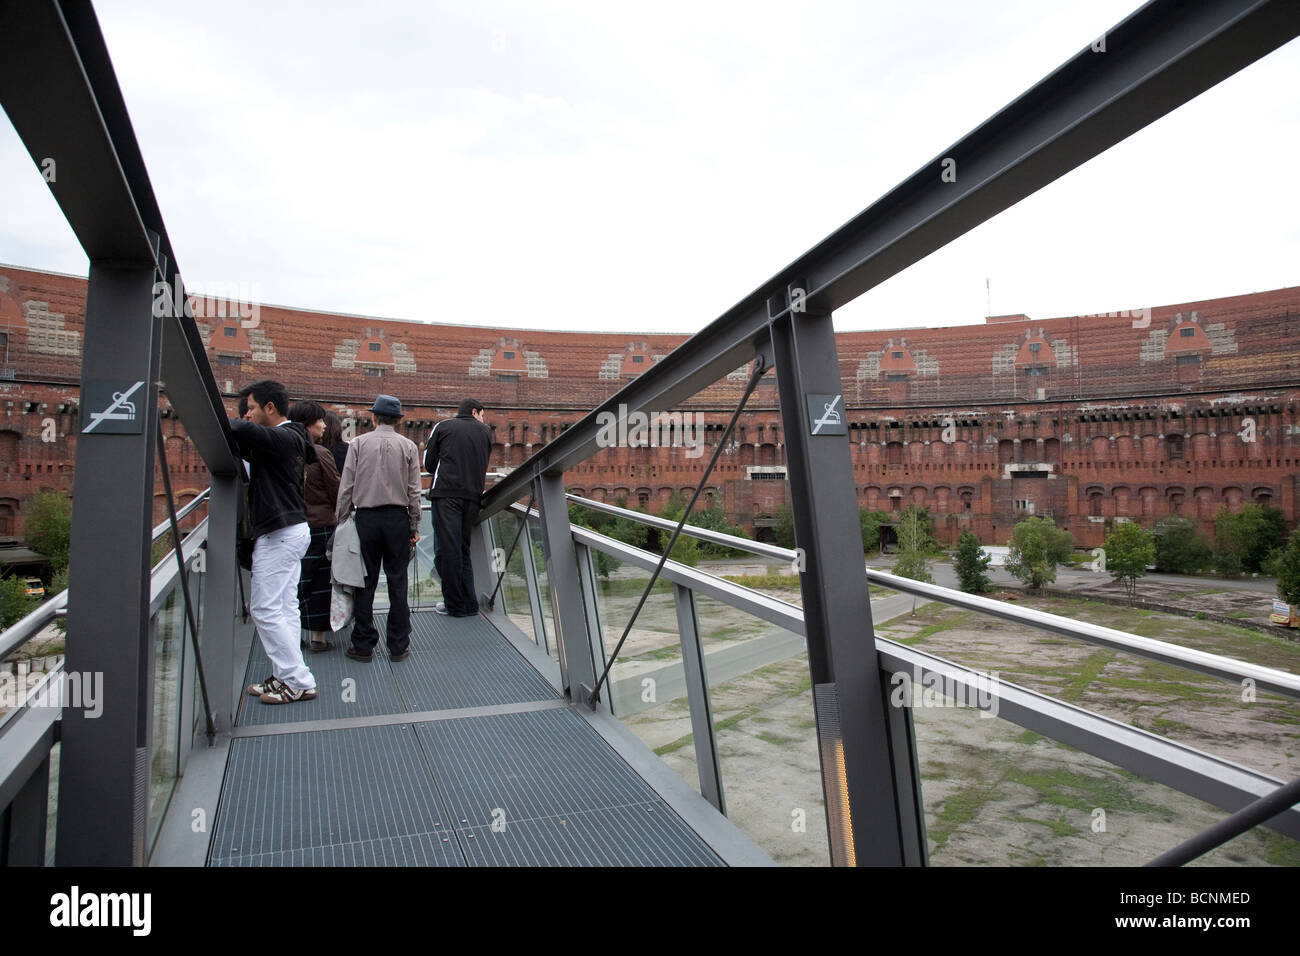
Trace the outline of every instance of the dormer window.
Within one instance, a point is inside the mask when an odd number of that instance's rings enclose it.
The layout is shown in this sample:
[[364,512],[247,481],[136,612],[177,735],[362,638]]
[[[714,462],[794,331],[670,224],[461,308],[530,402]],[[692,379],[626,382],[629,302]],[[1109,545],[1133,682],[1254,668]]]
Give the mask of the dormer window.
[[223,327],[223,335],[226,337],[236,337],[237,333],[237,329],[233,327]]
[[644,362],[644,355],[632,355],[632,362],[635,364],[640,364]]
[[513,360],[515,357],[515,352],[507,350],[503,352],[503,360]]
[[1040,352],[1042,343],[1034,342],[1029,344],[1029,352],[1036,354]]
[[894,359],[903,359],[903,351],[893,351],[891,357]]
[[1195,328],[1191,326],[1185,326],[1179,330],[1180,337],[1194,337],[1195,333]]
[[368,344],[368,348],[370,352],[377,352],[381,351],[381,347],[380,343],[376,342],[372,342]]

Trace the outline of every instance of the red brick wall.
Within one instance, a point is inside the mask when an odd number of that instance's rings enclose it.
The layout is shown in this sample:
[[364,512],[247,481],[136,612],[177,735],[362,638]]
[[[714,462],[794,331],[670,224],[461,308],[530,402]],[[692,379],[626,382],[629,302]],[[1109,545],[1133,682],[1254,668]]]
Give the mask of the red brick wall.
[[[929,506],[946,541],[968,525],[986,542],[1003,542],[1029,502],[1038,514],[1049,513],[1084,546],[1097,546],[1117,516],[1149,524],[1172,512],[1198,518],[1208,531],[1218,506],[1262,499],[1283,508],[1294,524],[1300,457],[1300,287],[1154,308],[1149,317],[1010,318],[970,327],[842,333],[837,335],[859,502],[886,511],[914,502]],[[246,383],[269,376],[285,382],[293,399],[311,397],[344,416],[362,417],[378,391],[398,395],[407,410],[403,431],[422,445],[432,424],[468,395],[483,401],[495,431],[492,465],[512,468],[688,336],[547,332],[404,322],[263,306],[256,327],[201,316],[218,385],[229,396]],[[0,333],[7,334],[7,355],[0,383],[0,533],[21,533],[22,503],[45,486],[71,492],[85,280],[4,266],[0,271]],[[734,521],[765,524],[789,497],[785,481],[747,479],[748,467],[784,464],[783,437],[771,377],[756,392],[709,484]],[[565,475],[571,489],[595,498],[659,506],[675,491],[689,495],[708,461],[711,445],[701,457],[688,458],[680,448],[606,449]],[[165,418],[173,485],[181,501],[207,485],[206,472],[176,419]],[[713,441],[744,386],[743,375],[729,377],[681,406],[702,412]],[[1050,477],[1028,474],[1034,463],[1050,465]]]

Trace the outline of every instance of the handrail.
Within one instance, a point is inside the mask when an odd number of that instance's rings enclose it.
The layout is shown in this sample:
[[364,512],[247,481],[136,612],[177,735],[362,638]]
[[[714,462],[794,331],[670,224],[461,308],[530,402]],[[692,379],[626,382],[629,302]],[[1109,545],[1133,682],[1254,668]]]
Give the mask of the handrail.
[[66,609],[68,593],[66,589],[57,595],[44,602],[27,615],[0,633],[0,660],[4,659],[28,641],[56,619],[58,611]]
[[[701,540],[745,551],[766,557],[777,558],[792,563],[797,552],[774,545],[738,537],[721,532],[687,524],[682,528],[682,533]],[[566,499],[587,509],[633,520],[664,530],[673,530],[677,523],[671,520],[616,506],[571,494],[566,494]]]
[[[1237,683],[1251,679],[1257,688],[1300,699],[1300,677],[1286,672],[1127,633],[1119,630],[1055,615],[937,585],[920,582],[868,568],[865,572],[869,582],[902,592],[1056,633],[1098,645],[1135,654],[1164,663],[1184,667]],[[749,552],[793,562],[798,556],[796,551],[688,525],[682,531],[695,537]],[[652,525],[665,520],[596,502],[603,511]],[[599,550],[610,552],[598,543],[584,541]],[[587,499],[576,499],[585,506]]]
[[[69,590],[65,590],[44,602],[27,615],[0,633],[0,661],[7,657],[32,638],[57,618],[65,616]],[[155,612],[170,589],[173,579],[178,576],[177,570],[166,562],[160,562],[153,572],[151,591],[151,612]],[[188,534],[182,544],[182,556],[188,561],[201,544],[206,540],[206,519]],[[196,499],[185,507],[190,508],[197,503]]]
[[[176,521],[182,520],[208,499],[210,495],[211,487],[209,486],[193,499],[176,511]],[[172,520],[168,518],[153,528],[150,542],[155,542],[170,530]]]

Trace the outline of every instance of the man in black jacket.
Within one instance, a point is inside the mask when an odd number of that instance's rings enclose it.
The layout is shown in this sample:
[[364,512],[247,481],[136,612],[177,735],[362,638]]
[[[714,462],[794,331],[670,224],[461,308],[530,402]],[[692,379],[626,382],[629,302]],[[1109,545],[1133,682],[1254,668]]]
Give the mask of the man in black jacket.
[[456,617],[467,617],[479,614],[474,584],[470,550],[471,534],[480,506],[492,441],[490,428],[485,424],[483,405],[474,399],[465,399],[460,404],[457,417],[437,422],[429,438],[424,459],[424,469],[433,475],[430,492],[435,539],[435,566],[441,580],[444,601],[436,605],[436,612]]
[[249,506],[254,543],[250,611],[274,673],[267,679],[249,686],[248,693],[274,705],[316,698],[316,680],[303,661],[300,644],[298,588],[302,558],[308,548],[310,536],[302,490],[304,468],[318,459],[302,425],[290,422],[284,415],[290,405],[285,387],[278,382],[267,380],[250,385],[248,399],[251,422],[232,418],[229,423],[241,456],[250,463]]

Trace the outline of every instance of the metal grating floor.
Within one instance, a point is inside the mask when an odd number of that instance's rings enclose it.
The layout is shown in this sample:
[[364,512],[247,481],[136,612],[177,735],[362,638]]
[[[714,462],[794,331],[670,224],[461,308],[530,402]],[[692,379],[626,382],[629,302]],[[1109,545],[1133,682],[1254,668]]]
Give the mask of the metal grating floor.
[[367,851],[379,858],[392,850],[394,841],[416,844],[439,865],[460,865],[463,861],[410,724],[240,738],[233,741],[211,853],[213,865],[238,865],[252,858],[291,859],[295,853],[316,856],[357,854],[360,844],[376,844]]
[[[391,666],[396,685],[410,711],[442,710],[554,699],[561,697],[490,624],[481,618],[452,618],[434,614],[413,614],[412,619],[412,655],[405,661]],[[482,674],[493,674],[491,682],[480,679]]]
[[[239,721],[246,734],[233,740],[210,852],[212,866],[721,865],[722,861],[581,717],[559,704],[560,696],[486,620],[414,613],[411,658],[393,665],[380,647],[370,665],[344,658],[342,645],[308,659],[323,693],[305,704],[269,706],[247,697]],[[248,668],[251,681],[269,669],[259,642],[255,641]],[[294,727],[306,720],[372,718],[336,728]],[[348,676],[357,680],[355,702],[333,692]],[[517,709],[536,702],[537,710]]]
[[[405,662],[393,666],[388,660],[382,638],[372,661],[365,664],[348,659],[344,652],[350,638],[350,627],[341,639],[336,635],[332,649],[321,653],[303,652],[305,662],[316,677],[318,696],[315,700],[285,705],[267,705],[245,694],[236,723],[241,726],[258,726],[308,720],[333,719],[399,713],[405,710],[393,682],[390,667],[399,667],[415,659],[415,653]],[[273,672],[259,638],[255,636],[245,677],[245,686],[265,678]],[[384,619],[376,615],[376,623],[382,635]],[[344,684],[349,678],[354,683]]]

